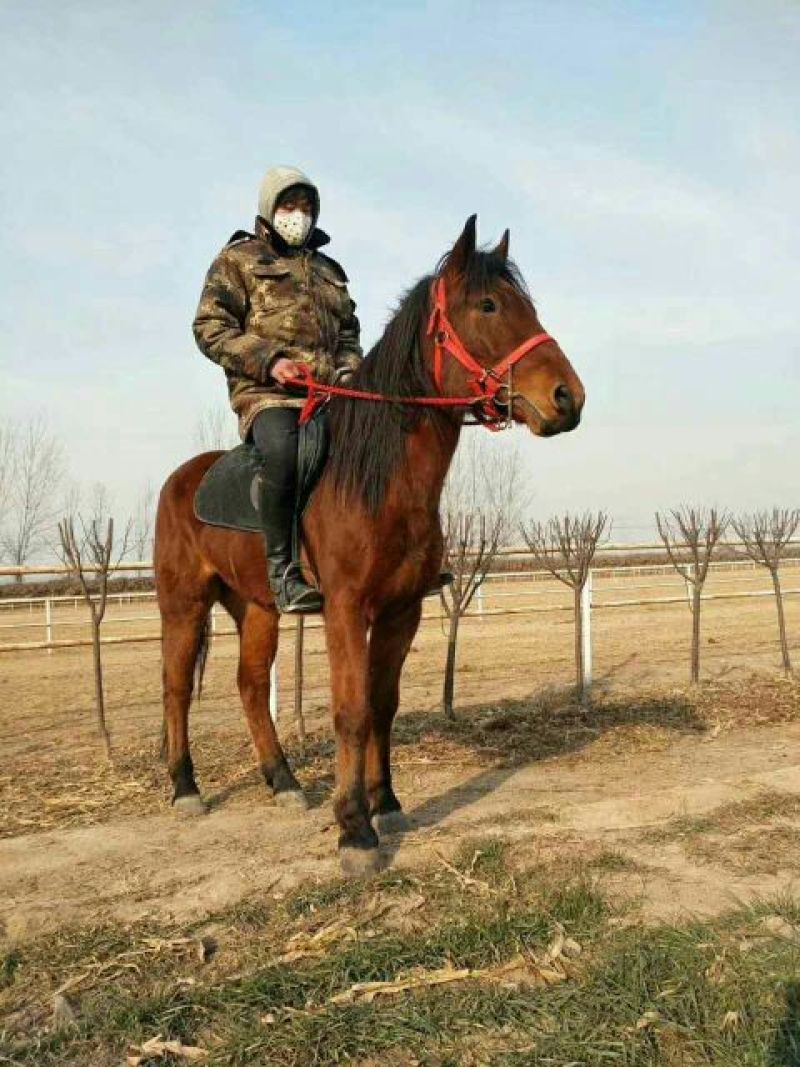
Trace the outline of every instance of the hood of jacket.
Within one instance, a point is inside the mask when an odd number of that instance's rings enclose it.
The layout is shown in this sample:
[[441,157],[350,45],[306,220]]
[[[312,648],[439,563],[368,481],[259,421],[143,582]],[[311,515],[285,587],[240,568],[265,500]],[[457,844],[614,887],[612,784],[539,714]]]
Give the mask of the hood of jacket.
[[302,185],[310,190],[314,207],[313,224],[312,229],[316,224],[319,214],[320,202],[318,189],[315,183],[303,172],[297,168],[288,166],[276,166],[267,171],[260,185],[258,201],[258,213],[268,224],[272,223],[276,207],[280,196],[293,186]]

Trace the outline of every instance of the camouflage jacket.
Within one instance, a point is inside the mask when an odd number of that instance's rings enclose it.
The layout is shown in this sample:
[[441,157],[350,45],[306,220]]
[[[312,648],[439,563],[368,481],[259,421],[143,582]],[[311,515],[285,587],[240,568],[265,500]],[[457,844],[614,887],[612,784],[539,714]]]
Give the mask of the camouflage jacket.
[[255,236],[238,230],[215,259],[208,272],[193,325],[194,336],[201,351],[225,370],[231,406],[239,418],[239,431],[244,440],[258,412],[270,406],[302,407],[304,395],[288,391],[271,379],[269,371],[274,361],[284,356],[310,366],[315,377],[329,383],[339,369],[356,369],[363,355],[359,342],[360,326],[347,287],[347,276],[336,262],[317,250],[330,239],[321,231],[316,229],[303,250],[278,249],[278,241],[258,222]]

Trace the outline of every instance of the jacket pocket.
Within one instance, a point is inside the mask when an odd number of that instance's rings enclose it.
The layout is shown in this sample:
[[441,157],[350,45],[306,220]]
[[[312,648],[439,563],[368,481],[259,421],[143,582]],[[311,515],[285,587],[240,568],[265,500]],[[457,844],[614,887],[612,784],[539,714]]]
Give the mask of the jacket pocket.
[[291,272],[287,269],[272,265],[264,265],[253,267],[253,287],[250,297],[252,307],[258,315],[267,315],[282,311],[295,302],[297,294],[295,282]]
[[315,273],[317,288],[326,309],[340,321],[350,313],[350,300],[346,283],[331,272],[318,269]]

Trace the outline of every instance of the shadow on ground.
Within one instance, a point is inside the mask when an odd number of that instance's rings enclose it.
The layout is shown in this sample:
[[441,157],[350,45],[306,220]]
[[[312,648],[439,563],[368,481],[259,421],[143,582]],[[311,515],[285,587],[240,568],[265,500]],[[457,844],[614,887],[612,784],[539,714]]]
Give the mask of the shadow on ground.
[[421,745],[435,753],[437,745],[444,745],[495,763],[518,766],[533,761],[576,753],[609,731],[622,727],[649,726],[681,732],[703,732],[707,727],[706,721],[686,696],[662,695],[642,697],[602,698],[587,706],[577,704],[571,691],[548,690],[522,699],[493,702],[458,709],[455,719],[449,721],[439,712],[416,713],[402,716],[397,720],[393,736],[394,747]]
[[[541,760],[578,753],[607,732],[626,726],[651,726],[683,733],[702,733],[708,726],[685,696],[665,696],[624,699],[603,698],[586,707],[577,703],[571,690],[551,690],[525,698],[460,708],[452,721],[434,712],[401,716],[394,730],[394,745],[398,764],[403,762],[405,748],[421,747],[436,762],[437,751],[452,759],[459,754],[465,760],[489,765],[446,791],[415,806],[413,797],[403,797],[412,830],[430,827],[495,791],[521,767]],[[383,844],[389,862],[402,841],[402,831]]]

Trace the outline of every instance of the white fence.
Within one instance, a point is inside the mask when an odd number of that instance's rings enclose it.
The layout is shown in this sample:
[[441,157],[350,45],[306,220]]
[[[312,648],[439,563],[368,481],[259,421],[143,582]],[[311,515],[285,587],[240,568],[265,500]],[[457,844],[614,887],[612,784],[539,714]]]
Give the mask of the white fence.
[[[656,607],[685,603],[690,601],[690,588],[681,589],[681,580],[671,564],[629,564],[622,566],[593,568],[582,594],[584,684],[591,686],[593,669],[592,654],[593,621],[596,612],[621,608]],[[36,597],[0,598],[0,652],[46,651],[50,655],[56,650],[92,646],[84,600],[79,594]],[[573,601],[566,588],[545,571],[509,571],[490,574],[478,590],[467,616],[475,619],[574,612]],[[137,627],[160,622],[153,591],[109,592],[108,597],[109,612],[104,625],[103,645],[122,645],[160,641],[160,625],[143,632]],[[731,600],[774,596],[772,588],[741,588],[749,583],[765,582],[765,570],[750,561],[719,561],[711,564],[709,579],[714,591],[703,594],[703,601]],[[219,624],[229,616],[216,604],[211,612],[211,631],[214,639],[236,635],[236,628]],[[800,559],[785,559],[783,567],[785,577],[792,575],[782,593],[786,598],[800,594],[800,589],[791,579],[800,578]],[[443,624],[443,614],[437,597],[431,597],[423,616],[423,624]],[[270,705],[273,717],[277,719],[277,666],[272,665]],[[631,591],[663,592],[666,582],[678,588],[667,595],[630,596]],[[22,630],[30,632],[38,639],[3,641],[4,634],[12,630],[17,638]],[[137,626],[133,632],[108,635],[109,628]],[[58,568],[32,568],[34,574],[64,573]],[[305,629],[320,629],[321,619],[306,619]],[[294,629],[295,620],[284,619],[281,625]],[[141,607],[152,605],[154,610],[143,614]],[[614,598],[614,594],[624,590],[627,596]],[[119,569],[130,572],[134,568],[128,564]],[[135,567],[139,572],[150,565],[142,564]]]
[[[37,597],[0,598],[0,652],[38,651],[91,646],[91,637],[69,634],[87,628],[88,622],[80,594]],[[591,626],[593,613],[599,610],[676,604],[688,599],[688,588],[670,595],[597,600],[596,592],[651,590],[660,586],[654,579],[680,580],[669,563],[594,568],[584,590],[585,648],[587,669],[591,672]],[[562,603],[536,603],[539,598],[552,597],[557,583],[547,571],[509,571],[489,574],[477,593],[468,615],[481,617],[573,612],[572,600]],[[763,581],[764,569],[749,561],[721,561],[710,564],[715,586],[730,584],[739,587],[733,590],[704,593],[703,600],[710,601],[774,596],[771,589],[740,589],[744,583]],[[155,604],[155,593],[151,591],[109,592],[108,607],[141,604]],[[104,631],[121,625],[155,623],[161,621],[154,609],[153,614],[118,614],[110,612],[104,624]],[[161,640],[158,629],[102,637],[102,644],[129,644]],[[216,604],[211,615],[211,627],[214,638],[236,635],[233,627],[220,625],[220,618],[229,618]],[[3,642],[4,632],[13,631],[17,635],[24,630],[38,633],[35,640]],[[783,565],[785,574],[800,572],[800,559],[786,559]],[[422,622],[441,622],[441,610],[427,610]],[[35,574],[63,573],[61,568],[27,568]],[[149,564],[125,564],[120,570],[145,569]],[[800,595],[800,588],[784,588],[783,596]],[[320,628],[321,620],[306,620],[306,628]],[[489,606],[505,600],[513,601],[513,606]],[[431,607],[438,604],[438,597],[430,599]]]

